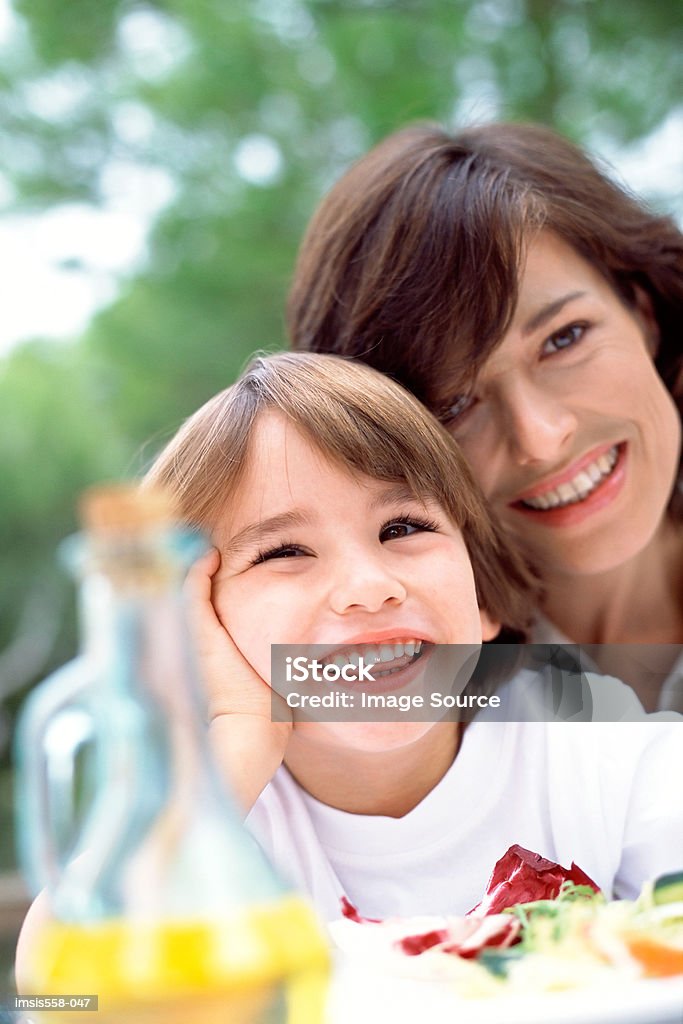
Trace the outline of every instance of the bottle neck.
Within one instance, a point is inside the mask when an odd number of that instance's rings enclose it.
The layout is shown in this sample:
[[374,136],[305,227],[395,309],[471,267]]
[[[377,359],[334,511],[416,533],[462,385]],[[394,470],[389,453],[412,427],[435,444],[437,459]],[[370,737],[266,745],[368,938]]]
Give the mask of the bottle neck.
[[102,668],[102,685],[108,692],[128,695],[152,702],[164,715],[188,719],[200,713],[191,648],[185,620],[182,585],[187,565],[196,551],[196,539],[189,552],[173,542],[179,535],[130,538],[124,542],[86,538],[81,548],[79,569],[81,574],[80,605],[81,649],[90,663]]

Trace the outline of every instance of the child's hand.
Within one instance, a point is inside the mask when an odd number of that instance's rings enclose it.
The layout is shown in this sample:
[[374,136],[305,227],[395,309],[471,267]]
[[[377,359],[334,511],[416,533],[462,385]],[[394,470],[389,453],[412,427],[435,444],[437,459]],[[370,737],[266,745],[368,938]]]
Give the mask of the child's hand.
[[[292,729],[291,715],[284,702],[256,672],[243,656],[218,618],[211,599],[212,580],[220,565],[220,554],[213,548],[192,566],[187,576],[186,593],[189,600],[190,625],[207,694],[210,725],[210,737],[215,757],[233,792],[247,812],[282,762]],[[272,722],[273,701],[280,701],[280,716],[288,721]]]

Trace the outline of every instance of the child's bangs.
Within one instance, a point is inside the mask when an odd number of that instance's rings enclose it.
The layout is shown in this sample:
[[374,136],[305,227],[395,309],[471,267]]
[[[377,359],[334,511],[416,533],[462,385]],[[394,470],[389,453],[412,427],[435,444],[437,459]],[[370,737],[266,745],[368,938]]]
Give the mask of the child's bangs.
[[448,436],[419,403],[399,385],[364,365],[335,357],[297,353],[284,353],[255,361],[247,375],[247,384],[251,376],[260,398],[260,411],[273,410],[282,414],[305,434],[322,454],[353,472],[391,483],[404,483],[418,500],[433,499],[439,502],[459,527],[474,513],[468,472]]

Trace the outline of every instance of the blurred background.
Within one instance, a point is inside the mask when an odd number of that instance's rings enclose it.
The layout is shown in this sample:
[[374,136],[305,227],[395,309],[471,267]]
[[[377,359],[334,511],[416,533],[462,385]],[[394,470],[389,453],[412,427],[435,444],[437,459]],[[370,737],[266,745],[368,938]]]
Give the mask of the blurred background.
[[9,987],[12,952],[25,901],[17,875],[12,832],[10,746],[15,711],[30,687],[77,651],[73,584],[56,563],[55,545],[75,527],[75,497],[91,481],[137,474],[187,414],[233,379],[252,350],[284,347],[283,305],[299,239],[318,198],[347,165],[383,136],[411,120],[434,119],[451,126],[497,119],[532,119],[547,123],[584,144],[632,189],[683,221],[683,9],[677,0],[153,0],[0,0],[0,292],[0,994]]

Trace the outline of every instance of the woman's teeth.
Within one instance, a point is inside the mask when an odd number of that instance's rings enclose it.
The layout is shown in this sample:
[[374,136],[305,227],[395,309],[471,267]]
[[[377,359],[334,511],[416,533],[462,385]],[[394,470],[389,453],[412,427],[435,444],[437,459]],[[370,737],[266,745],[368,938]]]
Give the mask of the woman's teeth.
[[520,503],[533,509],[543,510],[568,506],[585,500],[614,469],[619,455],[618,446],[615,446],[585,467],[570,481],[566,482],[533,497],[525,499]]
[[[404,667],[408,660],[420,654],[422,649],[423,640],[407,639],[408,640],[378,644],[356,645],[347,649],[336,652],[333,657],[324,659],[324,663],[332,663],[341,669],[348,664],[358,666],[362,660],[365,665],[391,665],[391,669],[387,668],[388,671]],[[401,661],[400,665],[390,664]],[[385,674],[381,670],[378,675]]]

